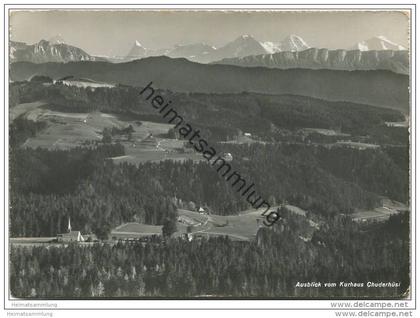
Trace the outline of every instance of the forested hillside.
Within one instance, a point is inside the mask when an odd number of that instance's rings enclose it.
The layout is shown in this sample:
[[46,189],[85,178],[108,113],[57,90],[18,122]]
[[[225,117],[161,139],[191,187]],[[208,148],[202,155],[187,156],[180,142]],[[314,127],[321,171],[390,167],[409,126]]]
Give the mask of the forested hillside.
[[[395,134],[395,131],[382,130],[378,131],[387,121],[404,121],[404,116],[398,111],[365,105],[346,102],[331,102],[302,96],[284,95],[265,95],[252,93],[232,94],[202,94],[194,93],[188,94],[165,91],[156,91],[168,101],[172,101],[171,106],[187,121],[206,131],[207,138],[228,139],[238,134],[238,130],[250,132],[266,140],[277,140],[282,138],[282,129],[293,130],[306,127],[336,129],[346,133],[365,135],[370,132],[383,137]],[[41,100],[47,102],[49,108],[66,112],[87,112],[98,111],[122,114],[135,118],[161,122],[166,120],[139,94],[140,88],[122,86],[111,88],[85,88],[73,86],[57,85],[45,86],[41,83],[25,82],[10,84],[10,107],[20,103],[26,103]]]
[[[73,228],[85,234],[96,234],[100,243],[60,244],[11,245],[10,284],[13,296],[22,298],[171,297],[227,297],[304,298],[401,297],[409,286],[409,213],[399,212],[384,221],[355,222],[352,218],[354,212],[370,212],[390,199],[409,204],[408,128],[391,125],[406,120],[400,111],[346,102],[332,102],[296,95],[267,95],[252,93],[218,94],[159,92],[192,125],[221,153],[232,159],[228,164],[244,178],[255,184],[255,188],[272,207],[282,205],[280,220],[271,227],[262,226],[245,241],[235,241],[219,232],[216,238],[195,237],[191,242],[166,235],[143,242],[118,242],[110,236],[111,229],[128,222],[144,225],[176,226],[182,209],[204,218],[237,215],[252,207],[206,160],[171,160],[164,157],[171,152],[181,156],[192,151],[181,139],[170,125],[148,145],[152,134],[145,128],[143,136],[136,129],[165,121],[139,94],[138,88],[119,85],[112,88],[84,88],[48,83],[22,82],[10,84],[10,110],[24,103],[32,103],[39,116],[30,116],[32,109],[12,119],[9,127],[10,137],[10,236],[15,238],[52,237],[66,232],[69,217]],[[24,142],[42,133],[48,138],[48,128],[59,125],[64,138],[77,129],[92,128],[94,138],[67,147],[28,147]],[[299,288],[296,283],[317,282],[398,282],[397,287],[381,288]],[[115,163],[114,158],[126,157],[127,151],[140,157],[154,151],[162,155],[159,160]],[[103,117],[118,125],[101,130],[89,123]],[[282,203],[298,207],[303,215],[291,213]],[[193,212],[198,207],[204,207],[206,212]],[[162,150],[164,143],[176,145]]]
[[[167,297],[179,298],[194,297],[227,297],[302,298],[315,297],[332,299],[364,297],[387,298],[398,298],[403,296],[409,286],[408,213],[390,218],[388,222],[366,228],[344,217],[332,217],[315,233],[310,241],[306,242],[300,236],[309,225],[304,218],[294,215],[283,215],[283,219],[271,229],[261,228],[255,242],[233,242],[229,239],[221,237],[208,240],[184,241],[180,239],[144,245],[140,243],[108,245],[99,244],[88,247],[73,245],[66,247],[34,247],[29,255],[25,248],[11,248],[11,291],[13,296],[27,298],[89,298],[116,297],[133,298],[148,297],[152,298]],[[325,282],[364,283],[363,287],[309,288],[298,288],[296,283]],[[379,288],[366,287],[368,282],[398,282],[397,287]]]
[[[249,208],[248,203],[207,163],[194,164],[191,160],[181,164],[170,161],[143,164],[137,167],[129,164],[117,165],[104,159],[112,155],[120,155],[122,150],[117,145],[88,150],[76,148],[70,151],[58,151],[18,149],[11,152],[11,232],[13,236],[53,236],[57,233],[65,230],[66,220],[70,215],[75,227],[85,231],[102,233],[99,229],[105,230],[124,222],[137,221],[152,224],[162,224],[165,218],[172,215],[178,200],[209,206],[215,214],[230,215]],[[220,151],[230,151],[236,159],[231,166],[255,184],[257,188],[273,206],[286,200],[319,215],[333,215],[352,212],[357,208],[370,209],[380,204],[380,194],[406,203],[408,194],[408,181],[406,173],[384,153],[376,150],[365,151],[361,155],[355,150],[317,150],[302,146],[268,145],[220,145]],[[347,161],[344,169],[339,169],[338,164]],[[68,168],[63,170],[63,164]]]

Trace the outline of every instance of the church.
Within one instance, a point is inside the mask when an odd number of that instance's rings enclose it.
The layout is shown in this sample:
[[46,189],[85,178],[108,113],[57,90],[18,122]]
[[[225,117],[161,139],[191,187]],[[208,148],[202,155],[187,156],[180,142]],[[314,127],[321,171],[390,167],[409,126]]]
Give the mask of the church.
[[69,217],[68,224],[68,232],[66,233],[61,234],[57,234],[57,241],[60,242],[84,242],[85,240],[80,231],[72,231],[70,219]]

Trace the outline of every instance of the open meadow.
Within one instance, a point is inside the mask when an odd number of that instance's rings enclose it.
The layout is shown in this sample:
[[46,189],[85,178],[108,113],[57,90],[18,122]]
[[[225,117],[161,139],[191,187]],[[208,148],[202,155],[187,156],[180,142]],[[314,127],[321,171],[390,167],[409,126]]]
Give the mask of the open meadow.
[[83,147],[102,140],[104,129],[116,129],[123,130],[130,126],[133,130],[130,137],[123,135],[114,136],[113,141],[121,143],[125,150],[125,155],[111,158],[116,163],[126,162],[136,164],[152,161],[157,162],[165,160],[182,161],[189,160],[198,161],[203,160],[202,156],[193,151],[185,151],[183,140],[166,138],[167,133],[175,125],[147,121],[129,120],[125,117],[101,112],[81,113],[71,113],[49,110],[44,102],[39,102],[20,104],[12,108],[10,114],[11,122],[19,117],[36,122],[46,122],[46,128],[42,130],[35,136],[28,138],[21,147],[34,149],[39,147],[48,149],[65,150],[80,146]]

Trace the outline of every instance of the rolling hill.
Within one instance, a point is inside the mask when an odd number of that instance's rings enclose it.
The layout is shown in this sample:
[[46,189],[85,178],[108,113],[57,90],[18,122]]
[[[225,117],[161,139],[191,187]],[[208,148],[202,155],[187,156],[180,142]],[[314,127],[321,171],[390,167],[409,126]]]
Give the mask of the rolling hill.
[[408,90],[409,80],[408,76],[386,71],[349,71],[294,69],[283,70],[258,67],[250,68],[226,65],[208,65],[191,62],[185,59],[173,59],[161,56],[147,58],[126,63],[114,64],[107,62],[93,62],[89,61],[64,63],[51,63],[37,64],[25,62],[13,63],[10,68],[10,77],[12,81],[26,80],[35,75],[46,75],[56,79],[70,75],[113,84],[117,83],[141,87],[145,86],[152,81],[155,88],[167,89],[182,92],[225,93],[252,92],[271,94],[288,94],[308,96],[333,101],[346,101],[397,109],[408,112],[409,104],[408,100],[409,96]]

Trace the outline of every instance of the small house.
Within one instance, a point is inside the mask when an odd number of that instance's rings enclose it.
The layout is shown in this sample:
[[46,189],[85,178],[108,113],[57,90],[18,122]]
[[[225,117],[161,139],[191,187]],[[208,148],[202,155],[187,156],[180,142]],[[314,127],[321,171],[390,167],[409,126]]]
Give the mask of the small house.
[[158,147],[158,143],[156,139],[151,132],[148,136],[140,141],[140,145],[142,146],[146,146],[155,148]]
[[185,240],[189,242],[191,242],[193,239],[193,234],[191,233],[184,233],[183,238]]
[[231,153],[225,153],[223,154],[223,158],[225,161],[229,161],[228,162],[233,160],[233,157]]

